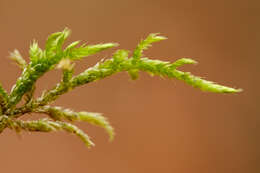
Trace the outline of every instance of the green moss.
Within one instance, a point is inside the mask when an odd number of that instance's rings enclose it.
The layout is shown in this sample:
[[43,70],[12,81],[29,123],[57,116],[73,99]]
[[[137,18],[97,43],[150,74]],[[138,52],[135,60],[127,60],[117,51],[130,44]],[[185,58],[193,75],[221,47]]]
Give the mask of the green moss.
[[[62,130],[76,135],[89,147],[94,145],[87,134],[71,123],[75,121],[83,121],[104,128],[112,140],[114,136],[114,130],[105,117],[99,113],[85,112],[77,112],[59,107],[53,107],[48,105],[57,99],[61,95],[79,86],[105,78],[119,72],[127,72],[132,79],[137,79],[139,75],[139,71],[143,71],[148,73],[153,76],[154,75],[182,80],[188,84],[203,91],[219,93],[235,93],[242,90],[220,85],[203,79],[199,77],[195,76],[188,72],[179,71],[177,68],[187,64],[194,64],[198,62],[188,58],[179,59],[172,63],[165,61],[150,59],[143,56],[143,51],[151,46],[152,43],[167,39],[157,34],[151,34],[145,39],[141,41],[133,52],[133,55],[129,57],[129,50],[118,50],[113,54],[112,58],[100,62],[77,75],[74,75],[74,65],[73,61],[80,60],[85,57],[92,55],[104,50],[118,46],[116,43],[109,43],[93,45],[84,45],[79,46],[80,42],[76,41],[72,43],[64,49],[62,48],[66,38],[71,34],[67,27],[64,31],[51,34],[46,41],[45,49],[39,48],[37,42],[33,41],[29,49],[30,61],[28,65],[16,49],[10,56],[23,71],[21,75],[17,80],[10,93],[7,93],[0,84],[0,133],[6,128],[9,128],[19,132],[23,130],[37,132],[48,132]],[[61,81],[52,89],[43,93],[40,98],[34,98],[35,85],[38,79],[46,73],[55,67],[61,69],[63,73]],[[34,112],[47,114],[48,118],[32,121],[24,121],[17,119],[25,114]],[[23,98],[26,100],[20,108],[16,106]]]

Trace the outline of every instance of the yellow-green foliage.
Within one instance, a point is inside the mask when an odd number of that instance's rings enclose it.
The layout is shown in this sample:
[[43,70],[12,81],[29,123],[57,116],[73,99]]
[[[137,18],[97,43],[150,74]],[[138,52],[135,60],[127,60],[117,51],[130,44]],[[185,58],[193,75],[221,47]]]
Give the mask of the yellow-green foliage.
[[[129,56],[129,51],[125,50],[117,50],[110,59],[97,63],[96,65],[87,69],[78,75],[74,75],[74,61],[94,54],[106,49],[118,46],[116,43],[111,43],[92,45],[84,45],[79,46],[80,41],[76,41],[72,43],[64,49],[62,48],[65,40],[70,34],[70,30],[66,29],[64,31],[51,34],[46,41],[45,49],[41,49],[36,41],[33,41],[29,50],[30,62],[28,63],[23,59],[18,50],[15,50],[10,56],[23,71],[13,87],[10,93],[7,93],[5,89],[0,84],[0,132],[7,128],[20,132],[21,130],[37,132],[48,132],[62,130],[72,133],[80,137],[85,144],[89,147],[95,145],[86,134],[76,126],[72,124],[75,121],[84,121],[97,126],[104,128],[112,140],[114,136],[114,130],[105,117],[99,113],[85,112],[77,112],[59,107],[53,107],[48,105],[57,99],[61,95],[79,86],[102,79],[118,72],[128,72],[132,79],[137,79],[140,70],[146,72],[153,76],[154,75],[182,80],[193,87],[206,91],[220,93],[235,93],[242,90],[223,86],[200,78],[193,75],[188,72],[183,72],[176,69],[186,64],[193,64],[197,62],[187,58],[180,59],[172,63],[164,61],[151,59],[144,57],[143,52],[146,49],[153,43],[166,39],[166,38],[157,34],[151,34],[145,39],[141,41],[133,52],[133,56]],[[47,72],[56,67],[61,69],[63,73],[61,81],[52,89],[45,92],[38,98],[34,98],[35,82]],[[18,118],[25,114],[34,112],[47,114],[48,118],[32,121],[23,121]],[[24,97],[25,103],[20,107],[16,106]]]

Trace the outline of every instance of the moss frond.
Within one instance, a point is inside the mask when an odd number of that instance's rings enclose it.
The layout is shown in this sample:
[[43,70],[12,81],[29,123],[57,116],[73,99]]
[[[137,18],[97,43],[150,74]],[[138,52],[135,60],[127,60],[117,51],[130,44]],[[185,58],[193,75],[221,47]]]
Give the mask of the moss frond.
[[109,136],[111,141],[114,137],[114,130],[113,128],[107,120],[101,113],[87,112],[84,111],[80,112],[75,112],[69,109],[62,109],[61,107],[57,107],[45,106],[38,110],[39,113],[44,113],[50,116],[53,120],[58,121],[66,120],[71,121],[82,121],[90,123],[90,124],[98,126],[105,129]]
[[[75,61],[95,54],[101,51],[118,46],[116,43],[108,43],[92,45],[80,45],[80,41],[73,42],[63,49],[65,41],[72,32],[66,28],[61,32],[57,32],[49,36],[45,45],[45,49],[41,49],[36,41],[32,42],[29,49],[30,62],[27,64],[20,54],[16,49],[10,56],[23,71],[21,75],[17,80],[9,95],[0,83],[0,133],[7,127],[17,132],[24,131],[38,132],[65,131],[76,135],[89,147],[94,145],[89,136],[72,123],[75,121],[82,121],[105,129],[111,140],[114,138],[114,130],[106,118],[99,113],[87,112],[76,112],[69,109],[65,109],[55,106],[49,106],[49,104],[56,100],[60,95],[64,94],[77,87],[103,79],[119,72],[127,72],[133,80],[137,79],[140,71],[146,72],[152,76],[157,76],[177,79],[186,82],[187,84],[204,91],[219,93],[236,93],[243,90],[220,85],[191,74],[190,72],[184,72],[177,69],[186,64],[197,64],[195,60],[187,58],[182,58],[173,62],[151,59],[144,56],[143,51],[150,47],[152,43],[167,39],[159,34],[151,34],[145,39],[140,41],[130,57],[129,55],[130,51],[121,49],[116,51],[111,58],[101,61],[77,75],[74,75]],[[38,98],[34,98],[34,93],[37,80],[46,73],[56,67],[62,70],[63,75],[61,81],[51,89],[45,92]],[[49,118],[31,121],[25,121],[17,119],[25,114],[34,112],[46,114]],[[20,107],[16,107],[23,97],[26,102]]]

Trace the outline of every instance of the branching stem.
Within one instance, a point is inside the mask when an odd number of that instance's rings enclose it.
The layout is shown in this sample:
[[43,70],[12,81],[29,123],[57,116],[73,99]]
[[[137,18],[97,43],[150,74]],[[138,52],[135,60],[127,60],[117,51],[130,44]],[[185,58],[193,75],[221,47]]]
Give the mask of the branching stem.
[[[65,109],[55,106],[49,106],[49,104],[55,101],[60,95],[64,94],[77,87],[103,79],[119,72],[127,72],[132,79],[137,79],[140,71],[147,72],[152,76],[156,75],[162,77],[173,78],[181,80],[194,87],[205,91],[219,93],[235,93],[242,90],[224,86],[205,80],[190,73],[178,70],[178,68],[186,64],[194,64],[198,62],[188,58],[182,58],[172,63],[165,61],[150,59],[144,56],[143,51],[152,45],[152,43],[167,39],[157,34],[151,34],[145,39],[141,41],[133,52],[132,56],[128,55],[129,51],[125,50],[117,50],[110,59],[100,62],[77,75],[74,75],[74,65],[73,61],[81,59],[112,47],[118,46],[118,44],[110,43],[91,45],[84,45],[78,46],[80,42],[78,41],[72,43],[63,50],[63,43],[70,34],[70,30],[66,29],[64,31],[55,33],[49,36],[46,42],[45,49],[40,49],[36,41],[31,44],[29,53],[30,57],[30,61],[28,65],[16,49],[10,56],[23,71],[13,87],[9,95],[0,84],[0,134],[6,127],[17,132],[23,131],[42,132],[58,131],[62,130],[76,135],[89,147],[94,145],[89,136],[72,123],[75,121],[82,121],[104,128],[112,141],[114,134],[114,130],[106,118],[102,114],[84,111],[76,112],[69,109]],[[63,76],[60,83],[51,89],[45,92],[38,98],[33,98],[37,80],[47,72],[51,70],[55,67],[62,70]],[[23,114],[36,113],[46,114],[48,118],[24,121],[19,119]],[[24,97],[25,103],[20,107],[16,106]]]

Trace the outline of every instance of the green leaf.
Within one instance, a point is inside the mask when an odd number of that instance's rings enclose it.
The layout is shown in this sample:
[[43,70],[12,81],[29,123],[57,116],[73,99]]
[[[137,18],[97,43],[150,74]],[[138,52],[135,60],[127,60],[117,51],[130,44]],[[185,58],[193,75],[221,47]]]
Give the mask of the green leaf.
[[120,67],[121,67],[120,65],[124,62],[128,60],[128,53],[130,53],[126,50],[117,50],[113,55],[112,61],[111,65],[113,70],[116,71],[120,71]]
[[45,73],[50,70],[64,58],[63,56],[63,52],[61,48],[63,43],[68,36],[69,36],[70,32],[67,28],[62,32],[60,32],[50,35],[46,43],[46,50],[42,51],[39,47],[36,41],[35,41],[31,44],[29,53],[31,61],[31,62],[28,67],[26,67],[21,76],[17,81],[13,88],[11,92],[8,106],[13,107],[21,100],[23,95],[31,90],[36,81]]
[[65,57],[67,57],[71,59],[72,60],[78,60],[83,58],[97,53],[104,50],[118,46],[118,44],[114,43],[97,44],[95,45],[86,45],[88,46],[83,45],[78,48],[74,47],[78,44],[78,42],[74,42],[74,44],[66,48],[65,53]]
[[233,93],[243,91],[240,89],[236,89],[229,87],[223,86],[210,81],[205,80],[193,75],[188,72],[184,72],[174,69],[173,66],[175,67],[181,65],[188,63],[193,63],[196,61],[193,61],[185,59],[177,60],[175,63],[171,64],[168,62],[161,61],[159,60],[151,60],[147,58],[142,58],[140,61],[139,69],[146,72],[151,73],[154,75],[165,76],[165,77],[174,78],[185,81],[188,84],[196,88],[198,88],[204,91],[219,93]]
[[32,66],[38,63],[39,63],[39,61],[42,57],[43,59],[43,52],[41,48],[39,48],[38,43],[34,40],[31,44],[30,46],[29,53],[30,58]]
[[84,132],[76,126],[66,122],[58,121],[54,121],[56,122],[49,121],[49,124],[56,128],[58,130],[63,130],[76,135],[84,142],[87,147],[95,146],[95,144],[91,141],[89,136]]
[[59,107],[54,107],[46,106],[38,110],[39,113],[45,113],[49,115],[52,119],[62,121],[60,120],[79,121],[84,121],[89,123],[93,125],[100,126],[98,127],[104,128],[109,135],[111,141],[114,137],[114,130],[112,126],[110,124],[105,117],[101,116],[103,115],[99,113],[87,112],[75,112],[71,110],[67,109],[63,109]]
[[51,125],[47,119],[43,119],[30,121],[17,120],[13,120],[9,119],[7,126],[11,129],[13,129],[19,132],[22,130],[34,132],[49,132],[54,131],[57,129]]
[[114,135],[115,135],[114,130],[113,128],[107,120],[107,118],[106,118],[99,113],[87,112],[79,112],[78,115],[78,120],[80,121],[84,121],[97,126],[104,128],[109,135],[111,141],[112,139],[113,141]]
[[188,84],[196,88],[198,88],[202,90],[203,91],[218,93],[235,93],[240,92],[243,90],[241,89],[237,89],[229,87],[228,87],[214,83],[215,82],[205,80],[199,77],[193,75],[188,72],[183,72],[178,70],[174,70],[173,73],[175,77],[176,78],[184,81]]
[[51,34],[48,38],[46,42],[45,48],[47,55],[52,55],[59,52],[60,50],[61,52],[62,46],[67,37],[70,35],[71,31],[67,28],[66,28],[61,32],[57,32],[53,34]]
[[[160,36],[159,37],[158,33],[151,33],[153,34],[149,34],[148,37],[140,42],[134,51],[133,54],[132,64],[136,65],[138,61],[143,55],[143,51],[149,48],[152,44],[152,43],[160,41],[167,39],[166,37]],[[128,72],[132,80],[136,80],[139,76],[139,70],[137,69],[131,69],[133,70],[129,70]]]
[[172,63],[171,67],[174,68],[176,68],[182,66],[186,64],[196,64],[198,63],[194,60],[187,58],[182,58],[180,59],[179,59],[173,63]]
[[64,51],[66,56],[67,52],[68,53],[77,46],[80,42],[81,41],[77,41],[73,42],[66,47]]
[[77,127],[76,126],[69,123],[58,121],[56,121],[54,122],[47,119],[33,120],[33,121],[13,120],[13,119],[6,117],[4,117],[4,123],[3,120],[0,122],[0,130],[2,130],[6,127],[5,126],[16,131],[16,132],[20,132],[22,130],[34,132],[50,132],[59,130],[63,130],[76,135],[85,143],[87,147],[95,146],[94,145],[94,143],[90,140],[89,136]]
[[140,42],[134,51],[133,55],[133,59],[135,60],[140,59],[143,55],[142,56],[143,50],[144,50],[148,49],[151,45],[152,43],[160,41],[167,39],[166,37],[160,36],[159,37],[158,33],[152,33],[148,35],[148,37]]

